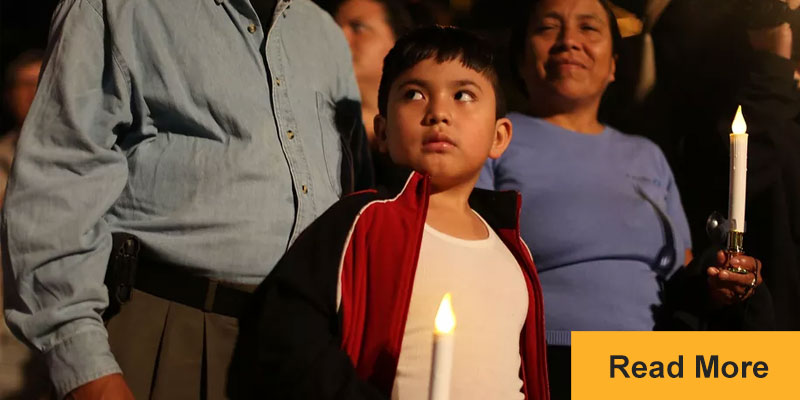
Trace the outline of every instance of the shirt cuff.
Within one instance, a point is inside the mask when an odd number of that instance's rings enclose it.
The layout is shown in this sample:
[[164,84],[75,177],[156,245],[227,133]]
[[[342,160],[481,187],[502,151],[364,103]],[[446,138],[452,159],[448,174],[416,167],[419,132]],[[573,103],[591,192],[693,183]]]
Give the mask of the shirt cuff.
[[84,332],[72,336],[55,346],[45,353],[45,359],[58,399],[62,399],[71,391],[84,384],[107,375],[122,372],[110,350],[107,333],[99,330]]

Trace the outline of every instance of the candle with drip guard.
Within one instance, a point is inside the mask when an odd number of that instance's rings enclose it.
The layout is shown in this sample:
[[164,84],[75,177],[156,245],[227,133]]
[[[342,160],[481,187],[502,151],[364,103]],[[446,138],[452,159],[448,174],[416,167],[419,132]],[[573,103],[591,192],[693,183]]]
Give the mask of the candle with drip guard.
[[732,132],[730,135],[730,165],[729,198],[729,217],[731,225],[731,231],[743,233],[745,230],[745,209],[746,187],[747,155],[748,135],[746,132],[746,124],[742,114],[741,106],[739,106],[732,125]]
[[453,359],[454,343],[455,316],[452,308],[451,299],[451,293],[446,293],[443,298],[438,309],[435,319],[434,341],[430,385],[429,400],[449,400]]

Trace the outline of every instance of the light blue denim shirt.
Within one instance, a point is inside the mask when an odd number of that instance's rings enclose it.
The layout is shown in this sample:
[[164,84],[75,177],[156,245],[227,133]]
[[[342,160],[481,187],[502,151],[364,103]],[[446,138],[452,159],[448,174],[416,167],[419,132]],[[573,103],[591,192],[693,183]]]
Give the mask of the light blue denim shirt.
[[279,0],[272,21],[260,21],[248,0],[62,0],[53,17],[48,54],[36,97],[24,126],[3,209],[3,235],[6,252],[6,318],[15,333],[44,354],[59,396],[86,382],[118,371],[100,314],[109,302],[103,281],[114,231],[133,233],[165,261],[184,266],[192,273],[234,282],[256,284],[265,277],[298,234],[340,196],[341,140],[334,123],[334,106],[341,101],[360,101],[347,44],[333,19],[308,0]]

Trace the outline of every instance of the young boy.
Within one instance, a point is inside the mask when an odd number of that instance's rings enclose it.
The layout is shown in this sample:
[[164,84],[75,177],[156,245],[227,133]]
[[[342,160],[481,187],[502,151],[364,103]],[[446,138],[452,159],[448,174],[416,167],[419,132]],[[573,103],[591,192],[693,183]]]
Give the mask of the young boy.
[[379,112],[374,121],[378,145],[397,165],[413,169],[382,191],[359,192],[337,202],[302,234],[259,290],[257,320],[252,327],[243,327],[256,347],[246,350],[255,361],[258,390],[269,399],[428,399],[434,320],[442,296],[450,291],[457,320],[451,387],[451,399],[548,399],[541,290],[530,253],[520,238],[517,222],[520,200],[516,192],[495,192],[473,189],[486,158],[499,158],[511,140],[511,123],[504,116],[504,107],[489,46],[474,36],[456,28],[432,27],[418,30],[400,39],[385,59],[379,94]]

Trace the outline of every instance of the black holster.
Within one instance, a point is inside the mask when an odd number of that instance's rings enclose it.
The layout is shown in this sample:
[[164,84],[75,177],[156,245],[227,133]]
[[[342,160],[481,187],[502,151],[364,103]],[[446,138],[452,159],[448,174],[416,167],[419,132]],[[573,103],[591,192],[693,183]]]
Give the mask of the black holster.
[[113,242],[112,251],[110,256],[104,281],[108,291],[109,305],[103,314],[103,318],[107,320],[117,314],[123,304],[131,299],[133,289],[138,265],[139,253],[141,246],[138,238],[130,234],[119,232],[112,234]]

